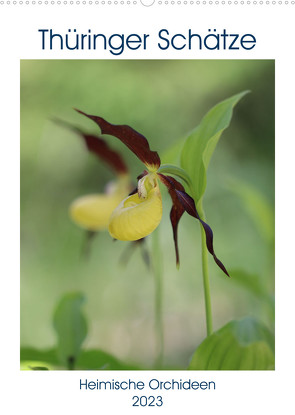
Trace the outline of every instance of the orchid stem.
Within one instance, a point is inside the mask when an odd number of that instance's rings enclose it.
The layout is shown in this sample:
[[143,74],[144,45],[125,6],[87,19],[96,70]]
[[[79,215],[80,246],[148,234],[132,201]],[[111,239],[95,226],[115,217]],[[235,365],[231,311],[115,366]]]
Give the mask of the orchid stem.
[[[206,243],[206,235],[204,229],[200,223],[201,234],[202,250],[202,262],[203,280],[204,294],[205,304],[206,318],[207,336],[210,336],[213,332],[212,310],[211,305],[210,285],[209,280],[208,254]],[[205,214],[203,209],[202,200],[198,203],[198,212],[200,217],[203,221],[207,221],[206,220]]]
[[152,240],[152,266],[154,275],[155,283],[155,323],[156,345],[156,351],[155,366],[157,369],[161,368],[163,363],[164,345],[163,317],[163,267],[161,251],[160,246],[159,229],[157,229],[151,234]]

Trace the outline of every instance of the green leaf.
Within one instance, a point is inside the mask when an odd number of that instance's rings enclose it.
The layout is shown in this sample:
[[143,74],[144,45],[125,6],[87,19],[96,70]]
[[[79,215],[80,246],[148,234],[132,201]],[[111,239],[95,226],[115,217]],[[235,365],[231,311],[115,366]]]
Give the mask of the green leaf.
[[21,361],[20,369],[23,370],[52,370],[52,366],[51,368],[46,362],[42,361]]
[[234,107],[243,96],[248,93],[248,91],[244,91],[221,102],[212,108],[204,117],[198,127],[189,134],[184,144],[181,155],[181,167],[186,170],[192,180],[193,184],[194,192],[193,196],[195,200],[196,204],[201,200],[206,188],[206,172],[211,158],[215,148],[223,131],[229,126],[231,119]]
[[229,186],[230,190],[236,195],[237,195],[246,211],[256,227],[258,231],[267,243],[271,245],[274,243],[274,210],[273,206],[270,202],[259,190],[252,186],[239,180],[235,179],[230,181]]
[[87,325],[86,320],[81,311],[81,307],[85,300],[83,294],[79,293],[71,293],[64,296],[58,304],[54,314],[54,326],[58,336],[58,354],[63,364],[65,364],[69,369],[73,369],[80,351],[81,346],[87,334]]
[[260,299],[268,297],[266,290],[265,284],[264,284],[259,276],[255,274],[251,274],[239,269],[230,269],[229,273],[233,282],[235,282],[247,290]]
[[33,366],[29,365],[29,368],[32,370],[48,370],[50,369],[44,366]]
[[219,330],[204,340],[196,350],[189,365],[189,370],[274,370],[274,338],[268,328],[253,318],[248,317],[238,321],[231,321]]

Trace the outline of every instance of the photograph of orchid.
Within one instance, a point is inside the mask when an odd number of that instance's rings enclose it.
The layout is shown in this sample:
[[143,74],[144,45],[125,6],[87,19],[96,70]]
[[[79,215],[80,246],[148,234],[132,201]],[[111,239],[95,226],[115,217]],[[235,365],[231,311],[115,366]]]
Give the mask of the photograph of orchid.
[[183,369],[194,370],[274,370],[274,61],[29,61],[21,61],[21,244],[22,248],[21,297],[21,370],[151,370]]

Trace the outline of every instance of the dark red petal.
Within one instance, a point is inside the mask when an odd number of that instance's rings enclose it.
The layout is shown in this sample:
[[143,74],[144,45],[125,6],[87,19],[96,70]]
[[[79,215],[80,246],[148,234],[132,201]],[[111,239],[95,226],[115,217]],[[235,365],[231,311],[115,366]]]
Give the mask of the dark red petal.
[[207,224],[200,218],[196,208],[194,200],[184,191],[176,189],[175,191],[177,196],[179,200],[182,204],[187,213],[192,216],[199,220],[202,225],[205,232],[206,238],[206,242],[207,248],[213,257],[216,263],[228,277],[229,275],[226,269],[220,260],[216,256],[213,247],[213,234],[212,230],[208,224]]
[[89,115],[77,109],[76,111],[89,118],[95,122],[100,128],[102,134],[106,134],[111,135],[116,137],[124,143],[144,164],[158,168],[161,163],[159,156],[157,152],[151,151],[147,140],[144,136],[137,132],[129,126],[125,125],[114,125],[109,123],[102,118],[97,116]]
[[173,237],[175,246],[176,260],[177,266],[179,266],[179,260],[178,237],[178,224],[185,210],[176,193],[176,189],[181,190],[179,191],[184,191],[184,187],[180,183],[170,176],[162,175],[164,174],[159,174],[160,179],[166,186],[171,197],[173,203],[172,208],[170,212],[170,218],[172,226],[173,232]]
[[128,169],[120,154],[110,148],[103,139],[93,135],[81,134],[84,139],[86,144],[89,151],[95,153],[98,157],[104,161],[119,174],[123,174],[128,172]]
[[81,136],[86,144],[89,151],[97,155],[100,159],[104,161],[119,174],[127,173],[128,169],[124,161],[119,153],[111,149],[105,141],[101,138],[95,135],[86,134],[78,128],[64,121],[55,118],[54,122],[67,128],[72,130]]

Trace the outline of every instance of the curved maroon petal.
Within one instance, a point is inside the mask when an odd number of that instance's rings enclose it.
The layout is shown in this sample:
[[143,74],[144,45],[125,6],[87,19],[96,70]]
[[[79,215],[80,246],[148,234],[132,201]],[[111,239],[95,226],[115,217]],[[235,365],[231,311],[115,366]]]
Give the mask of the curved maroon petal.
[[213,257],[216,263],[222,270],[228,277],[229,275],[223,263],[216,257],[213,246],[213,232],[209,225],[204,222],[200,217],[197,211],[194,200],[184,191],[176,189],[175,192],[179,200],[186,211],[190,215],[194,217],[200,221],[205,232],[207,249]]
[[178,224],[185,210],[176,193],[176,189],[181,190],[179,191],[184,191],[184,187],[177,181],[173,177],[164,175],[162,174],[158,174],[161,181],[165,184],[168,189],[168,191],[172,200],[172,207],[170,213],[170,219],[173,231],[173,236],[175,248],[176,260],[177,267],[179,267],[179,263],[180,263],[179,259],[178,236]]
[[151,151],[149,144],[146,138],[142,135],[129,126],[125,125],[115,125],[111,124],[102,118],[100,117],[87,114],[80,110],[76,109],[76,111],[94,121],[100,128],[102,134],[106,134],[114,136],[123,142],[144,164],[149,166],[153,166],[157,169],[161,163],[160,158],[157,152]]

